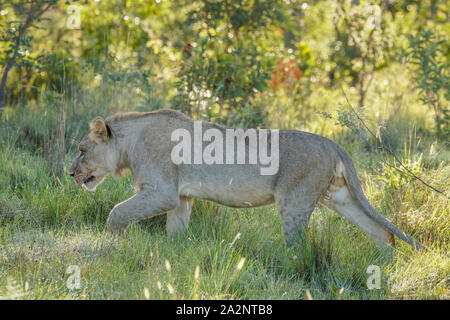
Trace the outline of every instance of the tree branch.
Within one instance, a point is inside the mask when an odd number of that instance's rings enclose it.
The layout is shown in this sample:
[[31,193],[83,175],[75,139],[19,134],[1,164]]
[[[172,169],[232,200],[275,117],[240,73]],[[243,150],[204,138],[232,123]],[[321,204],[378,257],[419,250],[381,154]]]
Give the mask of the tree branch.
[[371,131],[368,127],[365,122],[354,109],[350,103],[348,98],[343,88],[341,88],[343,92],[345,99],[351,110],[358,120],[369,133],[372,136],[381,143],[381,149],[389,153],[395,160],[401,168],[392,165],[383,159],[375,146],[373,146],[358,128],[354,127],[348,127],[353,131],[375,152],[377,156],[383,163],[396,170],[403,174],[413,178],[419,181],[426,186],[436,192],[443,195],[449,199],[450,199],[444,192],[437,189],[426,182],[411,171],[398,157],[390,147],[385,145],[382,140],[378,138],[376,134]]

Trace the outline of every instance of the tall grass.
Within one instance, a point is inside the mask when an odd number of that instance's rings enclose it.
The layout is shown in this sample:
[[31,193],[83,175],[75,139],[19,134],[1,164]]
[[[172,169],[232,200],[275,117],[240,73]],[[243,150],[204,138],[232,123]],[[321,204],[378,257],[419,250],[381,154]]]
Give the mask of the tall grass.
[[[0,130],[0,296],[21,299],[241,299],[306,299],[308,294],[315,299],[447,299],[450,279],[448,200],[413,180],[407,179],[380,163],[355,137],[326,119],[313,115],[308,122],[283,122],[282,111],[274,105],[266,122],[271,127],[271,119],[279,119],[272,127],[299,128],[325,135],[339,142],[352,154],[367,196],[374,206],[403,230],[425,244],[430,250],[418,253],[399,241],[394,252],[387,252],[377,247],[374,241],[340,216],[320,206],[316,209],[304,238],[298,244],[286,246],[282,236],[280,217],[273,206],[254,209],[232,209],[204,201],[195,201],[191,223],[185,235],[173,238],[166,236],[164,215],[130,226],[125,237],[113,236],[105,230],[106,217],[114,205],[133,194],[130,178],[115,180],[110,177],[93,193],[86,192],[74,184],[63,168],[69,166],[77,142],[87,130],[89,120],[98,115],[105,116],[116,111],[131,109],[152,110],[164,106],[160,99],[147,99],[147,105],[137,107],[139,99],[125,82],[122,87],[101,86],[68,98],[45,96],[36,105],[18,106],[4,111]],[[367,97],[367,113],[373,118],[379,112],[395,140],[395,148],[407,164],[428,182],[443,190],[448,190],[449,183],[448,144],[434,139],[425,114],[417,114],[413,94],[406,94],[402,101],[393,93],[376,85]],[[339,96],[337,91],[322,88],[310,96],[309,106],[317,105],[317,110],[333,110],[332,100]],[[368,290],[366,283],[369,265],[378,265],[382,271],[381,289]],[[77,265],[81,272],[81,287],[70,291],[66,283],[71,274],[67,271],[70,265]],[[379,75],[395,82],[391,74]],[[286,99],[286,107],[296,108]],[[388,109],[389,104],[399,108]]]

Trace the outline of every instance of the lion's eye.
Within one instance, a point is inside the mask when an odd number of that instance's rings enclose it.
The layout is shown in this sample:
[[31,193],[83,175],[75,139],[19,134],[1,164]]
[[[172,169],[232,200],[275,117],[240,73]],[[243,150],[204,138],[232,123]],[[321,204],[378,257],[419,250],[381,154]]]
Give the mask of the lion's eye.
[[80,152],[79,156],[81,160],[83,157],[84,159],[85,153],[86,152],[80,151]]

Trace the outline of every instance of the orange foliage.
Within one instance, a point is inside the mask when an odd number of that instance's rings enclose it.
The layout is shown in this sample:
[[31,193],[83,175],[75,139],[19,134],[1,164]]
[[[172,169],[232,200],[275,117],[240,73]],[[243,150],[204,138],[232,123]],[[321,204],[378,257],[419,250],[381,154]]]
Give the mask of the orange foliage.
[[290,60],[286,61],[278,61],[275,70],[272,75],[272,79],[269,80],[269,84],[273,91],[277,90],[281,87],[288,90],[292,89],[295,85],[301,78],[302,74],[301,70],[291,58]]

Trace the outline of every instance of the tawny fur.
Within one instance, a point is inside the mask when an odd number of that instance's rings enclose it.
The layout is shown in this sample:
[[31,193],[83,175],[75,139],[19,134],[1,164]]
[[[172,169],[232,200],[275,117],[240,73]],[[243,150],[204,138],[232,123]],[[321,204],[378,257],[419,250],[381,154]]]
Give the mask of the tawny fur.
[[[275,203],[281,218],[284,236],[287,241],[293,241],[300,238],[314,208],[319,201],[342,215],[382,244],[393,244],[393,234],[415,247],[420,247],[419,243],[406,235],[376,211],[369,203],[363,193],[350,157],[340,146],[324,137],[300,131],[279,131],[279,170],[275,175],[265,176],[260,174],[261,164],[218,165],[186,164],[175,165],[171,160],[171,151],[176,143],[171,141],[171,132],[180,128],[188,130],[193,137],[194,121],[181,113],[169,109],[146,113],[123,113],[114,115],[106,119],[96,118],[91,124],[90,131],[80,142],[79,148],[82,152],[73,161],[70,171],[79,181],[88,181],[83,185],[90,190],[94,190],[110,172],[116,177],[121,177],[126,170],[131,172],[137,192],[133,197],[116,205],[109,214],[108,223],[110,230],[121,233],[132,222],[167,213],[167,230],[170,234],[182,231],[188,226],[192,205],[192,198],[210,200],[231,207],[255,207]],[[224,132],[226,127],[203,121],[203,130],[214,128]]]

